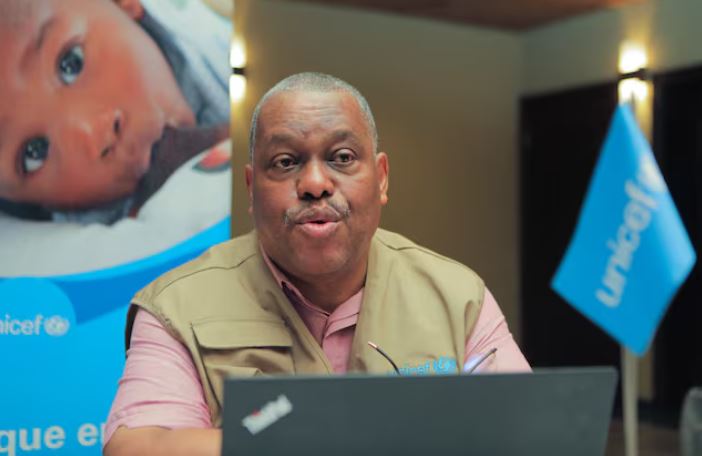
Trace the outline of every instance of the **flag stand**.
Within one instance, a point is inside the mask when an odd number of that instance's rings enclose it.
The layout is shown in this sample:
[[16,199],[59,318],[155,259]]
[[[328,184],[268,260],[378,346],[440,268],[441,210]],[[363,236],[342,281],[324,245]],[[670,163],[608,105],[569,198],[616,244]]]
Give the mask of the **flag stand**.
[[638,396],[638,358],[629,350],[625,346],[621,346],[622,384],[623,420],[624,428],[625,456],[638,456],[638,408],[637,404]]

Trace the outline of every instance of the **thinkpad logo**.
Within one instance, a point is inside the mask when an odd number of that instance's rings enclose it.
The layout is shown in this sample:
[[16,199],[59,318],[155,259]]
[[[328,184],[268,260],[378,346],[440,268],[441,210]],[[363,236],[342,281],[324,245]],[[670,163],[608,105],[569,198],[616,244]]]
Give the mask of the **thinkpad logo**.
[[260,409],[245,417],[242,421],[242,425],[253,435],[257,434],[270,426],[276,422],[281,418],[291,413],[293,408],[292,404],[285,395],[281,395],[275,400],[267,403]]

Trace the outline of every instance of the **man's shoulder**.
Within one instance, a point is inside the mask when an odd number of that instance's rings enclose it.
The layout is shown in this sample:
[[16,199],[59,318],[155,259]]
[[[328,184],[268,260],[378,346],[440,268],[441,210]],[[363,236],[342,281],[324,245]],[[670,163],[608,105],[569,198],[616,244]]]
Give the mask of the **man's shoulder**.
[[469,267],[460,262],[429,249],[414,242],[402,235],[386,230],[378,228],[374,237],[380,247],[401,260],[413,263],[417,267],[425,268],[440,274],[447,274],[453,277],[459,276],[468,277],[482,284],[482,280],[478,274]]
[[254,231],[244,235],[221,243],[211,247],[198,257],[179,266],[165,273],[138,292],[135,297],[139,300],[150,300],[176,284],[198,279],[204,275],[217,271],[236,269],[258,255],[258,242]]

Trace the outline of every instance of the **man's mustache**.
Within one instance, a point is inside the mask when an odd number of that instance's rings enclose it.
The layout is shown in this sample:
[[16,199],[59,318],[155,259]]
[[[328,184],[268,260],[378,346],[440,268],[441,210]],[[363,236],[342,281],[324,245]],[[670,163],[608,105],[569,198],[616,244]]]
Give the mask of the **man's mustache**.
[[346,201],[328,200],[321,205],[318,203],[310,203],[288,209],[285,213],[285,224],[290,225],[315,221],[339,221],[346,218],[350,215],[350,209]]

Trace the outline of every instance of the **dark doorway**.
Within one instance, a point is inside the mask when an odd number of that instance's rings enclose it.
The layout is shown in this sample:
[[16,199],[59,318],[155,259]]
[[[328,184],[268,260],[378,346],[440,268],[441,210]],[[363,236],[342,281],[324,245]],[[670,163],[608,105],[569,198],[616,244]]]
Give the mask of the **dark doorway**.
[[550,282],[564,253],[574,229],[583,199],[613,112],[617,102],[617,85],[612,83],[562,92],[524,98],[521,104],[521,206],[522,210],[521,245],[521,294],[523,322],[523,344],[527,358],[535,366],[619,365],[620,350],[617,343],[558,296],[550,287]]
[[668,410],[678,411],[683,398],[689,387],[702,385],[702,279],[699,266],[702,235],[702,220],[700,211],[702,202],[702,67],[662,74],[655,78],[654,147],[660,166],[698,256],[698,260],[687,281],[680,290],[665,316],[656,338],[654,348],[654,383],[656,405]]

